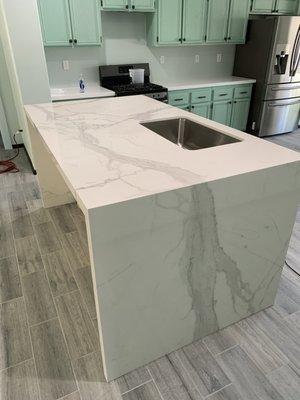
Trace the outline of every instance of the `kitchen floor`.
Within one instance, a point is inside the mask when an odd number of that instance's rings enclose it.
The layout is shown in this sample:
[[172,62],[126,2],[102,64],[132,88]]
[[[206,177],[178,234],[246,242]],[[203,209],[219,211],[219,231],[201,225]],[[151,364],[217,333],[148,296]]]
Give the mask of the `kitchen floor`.
[[[47,210],[43,209],[36,179],[32,174],[25,154],[22,150],[20,156],[16,161],[21,171],[17,174],[0,175],[0,303],[1,310],[0,325],[0,400],[121,400],[284,400],[300,400],[300,277],[286,266],[284,270],[275,306],[228,328],[160,359],[109,384],[105,382],[102,369],[85,227],[83,215],[75,204]],[[287,259],[289,264],[300,273],[300,216],[299,212]],[[269,139],[275,142],[300,151],[300,131],[293,134]],[[13,153],[1,150],[0,159],[6,158]]]

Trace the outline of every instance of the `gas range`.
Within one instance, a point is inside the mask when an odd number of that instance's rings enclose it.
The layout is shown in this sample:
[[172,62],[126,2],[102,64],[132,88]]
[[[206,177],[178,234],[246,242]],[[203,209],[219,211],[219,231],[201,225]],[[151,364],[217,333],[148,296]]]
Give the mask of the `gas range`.
[[[164,87],[150,82],[150,69],[148,63],[142,63],[143,64],[108,65],[99,67],[100,81],[101,86],[115,92],[117,96],[144,95],[163,102],[168,102],[168,90]],[[129,74],[129,69],[145,69],[145,77],[144,84],[132,84]]]

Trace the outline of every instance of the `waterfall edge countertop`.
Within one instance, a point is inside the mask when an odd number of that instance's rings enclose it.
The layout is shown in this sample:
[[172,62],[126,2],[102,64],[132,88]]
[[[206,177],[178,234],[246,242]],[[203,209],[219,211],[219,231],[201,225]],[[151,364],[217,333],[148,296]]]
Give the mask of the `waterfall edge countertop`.
[[[132,96],[98,100],[88,100],[80,102],[67,102],[31,105],[24,106],[29,119],[38,132],[59,169],[63,174],[74,197],[86,210],[203,183],[299,161],[300,154],[242,132],[157,101],[144,96]],[[171,118],[184,117],[241,140],[232,144],[193,151],[183,149],[141,125],[140,122],[144,122]]]
[[86,99],[97,98],[114,97],[115,93],[112,91],[102,87],[96,84],[92,84],[86,83],[85,93],[80,93],[80,90],[78,86],[64,86],[57,88],[51,88],[50,90],[51,98],[53,102],[61,101],[74,100],[81,100]]
[[184,82],[182,81],[173,82],[161,81],[158,80],[158,83],[166,87],[169,91],[182,90],[194,89],[210,87],[224,86],[237,85],[254,84],[257,80],[247,78],[232,76],[225,77],[214,78],[204,79],[198,79],[188,80]]

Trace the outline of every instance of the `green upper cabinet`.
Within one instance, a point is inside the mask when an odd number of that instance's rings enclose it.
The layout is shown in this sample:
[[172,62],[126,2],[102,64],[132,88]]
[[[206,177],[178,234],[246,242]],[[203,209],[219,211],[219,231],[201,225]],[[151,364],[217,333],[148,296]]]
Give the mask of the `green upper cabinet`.
[[101,34],[100,23],[100,9],[99,2],[92,0],[84,0],[84,8],[82,5],[82,0],[70,0],[71,22],[72,20],[73,35],[75,44],[80,45],[100,45],[102,40]]
[[252,5],[252,12],[261,13],[270,13],[274,11],[275,9],[276,0],[253,0]]
[[281,14],[292,14],[297,15],[299,3],[299,0],[253,0],[252,3],[251,13],[262,14],[268,14],[272,13]]
[[231,3],[229,15],[228,26],[227,41],[230,43],[244,43],[245,41],[249,15],[250,9],[250,4],[249,0],[231,0]]
[[205,42],[205,36],[207,0],[184,0],[183,5],[183,13],[182,38],[183,44],[200,44]]
[[250,9],[250,0],[208,0],[208,10],[206,43],[244,43],[245,39],[248,20]]
[[38,0],[39,13],[40,17],[41,27],[45,46],[70,46],[70,43],[72,43],[72,36],[71,23],[69,9],[69,4],[68,0]]
[[277,12],[283,14],[293,14],[297,15],[298,10],[299,2],[298,0],[277,0],[276,11]]
[[208,3],[207,31],[207,35],[206,40],[207,43],[217,43],[226,42],[228,25],[228,18],[230,7],[230,0],[209,0]]
[[101,6],[103,10],[108,11],[132,11],[151,12],[155,11],[155,0],[101,0]]
[[157,43],[166,45],[175,44],[181,43],[182,33],[182,0],[158,0],[157,21],[158,28],[157,35]]
[[99,2],[96,0],[85,0],[84,3],[80,0],[38,0],[39,11],[44,44],[46,46],[71,46],[75,45],[80,46],[101,45],[102,40],[101,35],[101,23]]
[[131,7],[134,11],[151,12],[155,11],[155,0],[131,0]]

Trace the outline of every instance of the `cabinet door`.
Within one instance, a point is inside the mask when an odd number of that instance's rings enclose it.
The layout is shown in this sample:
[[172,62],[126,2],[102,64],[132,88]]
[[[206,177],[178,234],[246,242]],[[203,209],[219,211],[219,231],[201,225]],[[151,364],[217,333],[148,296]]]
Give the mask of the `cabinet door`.
[[277,0],[277,3],[276,10],[278,13],[287,14],[292,14],[297,15],[298,5],[298,0]]
[[101,36],[100,17],[100,8],[98,0],[85,0],[83,3],[82,0],[70,0],[70,4],[71,16],[73,32],[74,41],[76,45],[100,45],[102,40]]
[[191,108],[192,113],[193,113],[200,116],[205,118],[210,119],[211,115],[211,103],[204,103],[202,104],[196,105],[192,105]]
[[208,5],[207,30],[207,37],[206,39],[207,43],[217,43],[226,42],[228,26],[229,8],[230,4],[230,0],[209,0]]
[[212,120],[228,126],[230,125],[231,121],[232,101],[224,101],[213,103],[212,116]]
[[231,0],[230,12],[229,16],[228,35],[228,39],[227,39],[229,43],[244,43],[245,41],[247,27],[250,9],[250,0]]
[[183,7],[183,43],[190,44],[199,44],[205,41],[206,15],[207,0],[184,0]]
[[180,44],[182,35],[182,0],[159,0],[158,7],[158,44]]
[[72,43],[72,36],[71,25],[68,0],[38,0],[39,13],[44,44],[46,46],[70,46],[70,43]]
[[276,0],[253,0],[252,8],[252,12],[261,13],[270,13],[274,11],[275,9],[276,4]]
[[239,130],[244,131],[246,130],[248,118],[250,103],[250,99],[241,99],[239,100],[235,100],[233,103],[232,115],[231,122],[231,127],[232,127]]
[[155,11],[155,0],[131,0],[131,3],[130,8],[135,11],[141,11],[145,12],[150,11],[148,12]]
[[101,2],[103,11],[104,10],[120,11],[125,11],[129,8],[129,4],[128,0],[102,0]]

